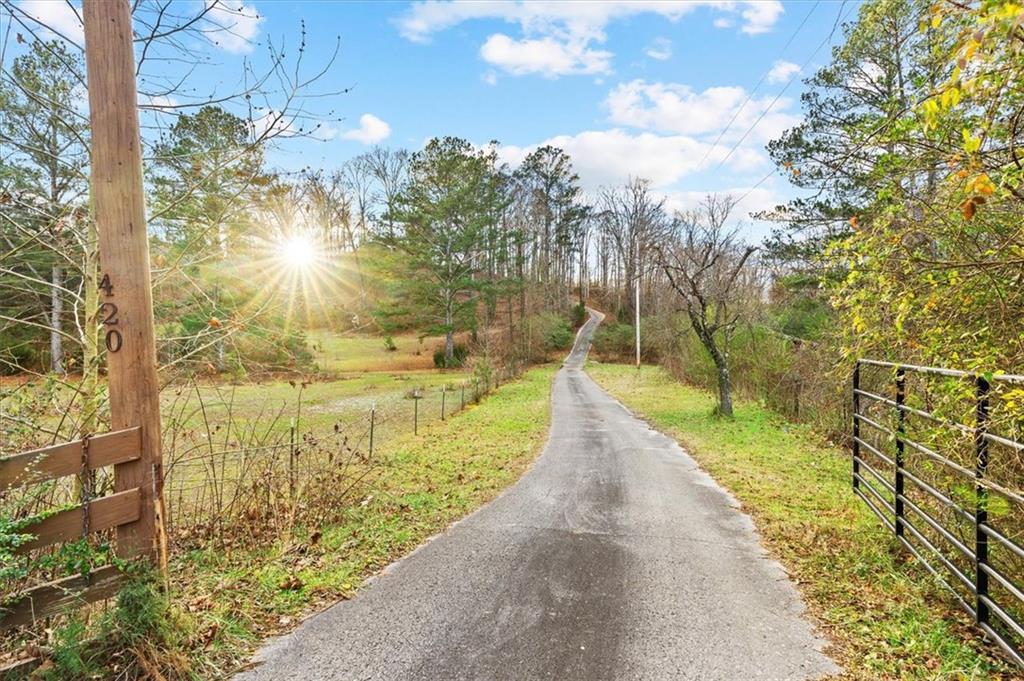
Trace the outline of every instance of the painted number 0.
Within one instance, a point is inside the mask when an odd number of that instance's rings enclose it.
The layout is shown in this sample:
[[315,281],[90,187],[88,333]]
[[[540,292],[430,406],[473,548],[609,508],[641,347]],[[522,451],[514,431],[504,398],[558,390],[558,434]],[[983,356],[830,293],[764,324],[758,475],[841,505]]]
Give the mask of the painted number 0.
[[[116,326],[119,322],[117,318],[118,310],[117,304],[106,302],[101,304],[99,312],[102,324],[108,327]],[[105,346],[109,353],[116,353],[121,349],[123,344],[123,337],[120,331],[114,328],[108,328],[105,335]],[[107,297],[113,295],[113,286],[109,274],[104,274],[98,287]]]

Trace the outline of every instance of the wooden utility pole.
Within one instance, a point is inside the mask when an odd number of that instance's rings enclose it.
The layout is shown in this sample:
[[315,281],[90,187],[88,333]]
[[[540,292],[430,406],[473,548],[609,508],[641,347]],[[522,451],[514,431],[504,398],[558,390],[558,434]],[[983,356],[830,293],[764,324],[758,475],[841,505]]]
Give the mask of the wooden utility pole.
[[141,459],[115,466],[115,492],[138,487],[141,493],[140,519],[117,529],[117,554],[126,557],[147,554],[165,566],[166,551],[163,530],[161,435],[148,237],[145,212],[131,12],[128,0],[83,0],[83,11],[92,143],[91,166],[91,198],[99,235],[100,265],[100,317],[107,356],[112,429],[141,426]]

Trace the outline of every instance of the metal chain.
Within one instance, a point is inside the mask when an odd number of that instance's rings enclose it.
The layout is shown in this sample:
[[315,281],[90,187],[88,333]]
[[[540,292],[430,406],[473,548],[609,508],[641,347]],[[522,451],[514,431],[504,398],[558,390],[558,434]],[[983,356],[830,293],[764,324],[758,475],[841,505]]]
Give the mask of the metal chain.
[[90,523],[90,505],[92,488],[91,471],[89,463],[89,454],[91,434],[87,434],[82,438],[81,461],[80,482],[82,493],[82,537],[87,538],[89,533]]

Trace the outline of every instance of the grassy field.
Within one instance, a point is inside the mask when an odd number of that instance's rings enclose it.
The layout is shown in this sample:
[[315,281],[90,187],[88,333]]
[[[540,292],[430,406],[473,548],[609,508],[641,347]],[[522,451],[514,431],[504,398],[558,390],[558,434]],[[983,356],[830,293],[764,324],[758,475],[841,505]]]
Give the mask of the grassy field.
[[754,519],[766,546],[780,559],[800,587],[812,615],[835,644],[829,652],[843,664],[848,679],[1020,679],[1017,671],[992,656],[969,619],[949,600],[924,569],[910,561],[873,515],[850,491],[850,465],[847,453],[829,446],[808,429],[788,423],[755,403],[740,402],[733,421],[713,417],[713,399],[708,393],[678,383],[659,368],[591,363],[586,370],[601,386],[657,428],[677,439],[718,482],[730,490]]
[[[317,370],[286,377],[269,377],[242,381],[206,376],[176,379],[161,390],[161,413],[165,433],[184,428],[212,429],[224,434],[225,429],[243,429],[252,424],[271,424],[277,431],[287,431],[293,416],[300,415],[304,424],[314,431],[367,415],[372,405],[393,409],[412,389],[435,391],[444,385],[456,386],[469,378],[467,371],[434,369],[432,354],[442,339],[405,335],[395,336],[396,352],[387,351],[382,337],[344,336],[324,331],[312,332],[309,345],[315,348]],[[74,438],[81,412],[75,397],[74,376],[65,387],[44,378],[27,376],[4,377],[0,385],[0,419],[7,418],[7,427],[16,428],[15,418],[38,427],[34,432],[26,426],[0,443],[0,453],[4,454]]]
[[226,424],[229,419],[241,426],[257,421],[265,424],[270,416],[280,415],[280,427],[287,429],[290,419],[299,416],[304,426],[314,429],[328,427],[337,422],[367,415],[373,406],[384,408],[406,397],[413,390],[435,391],[446,385],[457,385],[467,378],[465,373],[456,371],[444,372],[432,370],[369,372],[339,378],[302,380],[271,380],[252,383],[232,384],[205,382],[166,389],[161,396],[162,409],[165,428],[177,426],[198,427],[208,419],[214,426]]
[[396,349],[392,351],[386,350],[385,341],[381,336],[351,335],[340,335],[326,331],[310,331],[308,336],[315,363],[321,371],[334,373],[384,371],[404,371],[430,369],[434,368],[433,352],[444,343],[443,337],[420,337],[415,334],[400,334],[392,337]]
[[215,664],[199,676],[213,679],[244,658],[264,636],[292,626],[301,615],[335,600],[352,596],[364,579],[484,503],[517,478],[534,459],[544,441],[549,423],[549,393],[554,367],[531,369],[520,380],[506,385],[453,418],[427,425],[417,437],[408,432],[385,445],[377,472],[344,509],[340,521],[313,532],[308,528],[297,528],[291,540],[260,552],[226,551],[212,547],[176,556],[171,567],[176,601],[195,618],[196,635],[207,650],[198,657],[211,659]]
[[[340,464],[351,458],[347,448],[358,449],[360,457],[369,454],[370,413],[374,410],[373,442],[377,446],[455,412],[476,393],[467,371],[427,369],[349,372],[338,368],[394,366],[422,359],[415,354],[418,341],[413,335],[396,338],[399,350],[387,353],[383,340],[322,335],[315,342],[322,362],[334,367],[331,372],[247,382],[229,382],[211,379],[188,381],[170,386],[161,393],[166,477],[165,492],[169,521],[174,531],[221,533],[226,513],[247,513],[248,488],[273,489],[272,495],[289,494],[294,487],[316,486],[324,475],[336,473]],[[292,458],[291,451],[300,451],[299,458]]]
[[[117,622],[119,609],[93,614],[96,622],[116,622],[107,629],[101,623],[89,629],[76,620],[52,633],[53,653],[40,679],[108,678],[112,669],[128,678],[209,679],[226,678],[244,664],[264,637],[292,628],[306,615],[340,599],[351,597],[367,578],[484,503],[517,479],[536,457],[545,441],[550,419],[550,388],[555,366],[534,368],[444,421],[435,420],[422,427],[418,435],[408,432],[389,439],[372,457],[352,460],[338,486],[328,479],[328,495],[309,500],[318,506],[320,521],[267,526],[265,519],[251,518],[244,530],[249,542],[202,542],[172,551],[170,566],[170,607],[148,607],[144,621]],[[147,633],[126,640],[125,631],[133,628]]]

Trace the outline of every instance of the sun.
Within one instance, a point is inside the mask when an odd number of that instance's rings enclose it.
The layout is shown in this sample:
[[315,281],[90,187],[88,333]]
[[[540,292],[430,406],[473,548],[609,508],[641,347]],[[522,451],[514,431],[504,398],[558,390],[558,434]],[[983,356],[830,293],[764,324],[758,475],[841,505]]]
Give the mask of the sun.
[[282,244],[281,257],[285,264],[291,269],[299,271],[308,270],[316,262],[316,247],[310,238],[304,235],[296,235],[286,239]]

